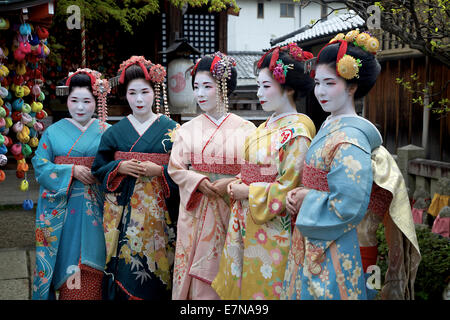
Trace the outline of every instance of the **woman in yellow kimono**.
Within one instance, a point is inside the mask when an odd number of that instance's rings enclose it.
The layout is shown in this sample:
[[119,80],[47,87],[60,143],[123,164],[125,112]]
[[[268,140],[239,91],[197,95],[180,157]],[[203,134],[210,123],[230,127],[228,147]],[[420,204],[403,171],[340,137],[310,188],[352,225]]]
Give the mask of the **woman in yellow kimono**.
[[245,163],[241,167],[240,179],[228,185],[228,192],[231,198],[231,215],[218,274],[211,285],[222,299],[279,299],[289,248],[291,233],[291,218],[285,209],[285,198],[287,193],[300,183],[303,160],[310,142],[315,134],[314,123],[306,116],[296,112],[295,99],[299,96],[304,96],[311,90],[313,84],[309,76],[305,71],[306,61],[312,58],[312,54],[304,51],[294,44],[273,48],[261,58],[258,64],[259,73],[257,81],[258,87],[257,95],[264,110],[273,112],[272,116],[262,124],[246,140],[243,151]]
[[232,113],[227,113],[225,104],[228,96],[235,90],[237,77],[234,59],[219,52],[200,59],[192,70],[194,95],[204,113],[184,124],[176,132],[176,138],[172,151],[168,171],[174,182],[178,184],[180,192],[180,207],[177,228],[177,238],[172,298],[176,299],[211,300],[219,298],[210,285],[218,270],[222,250],[227,230],[230,212],[229,199],[226,190],[227,184],[232,181],[239,172],[242,161],[241,151],[246,136],[256,129],[252,123]]

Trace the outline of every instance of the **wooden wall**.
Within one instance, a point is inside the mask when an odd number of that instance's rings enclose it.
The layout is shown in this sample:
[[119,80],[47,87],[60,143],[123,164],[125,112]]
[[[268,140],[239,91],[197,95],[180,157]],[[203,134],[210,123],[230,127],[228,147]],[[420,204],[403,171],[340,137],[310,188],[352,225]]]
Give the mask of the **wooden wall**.
[[[378,126],[383,137],[385,147],[392,153],[396,153],[396,148],[411,144],[422,146],[423,108],[420,104],[412,103],[412,95],[396,82],[396,78],[402,78],[406,81],[410,81],[410,75],[416,73],[419,78],[417,82],[425,83],[434,80],[433,92],[443,91],[434,97],[435,105],[442,98],[449,97],[450,89],[448,82],[450,78],[450,70],[439,62],[431,59],[429,60],[428,75],[428,80],[426,80],[426,57],[413,57],[411,58],[387,60],[381,61],[382,71],[375,85],[366,98],[364,116]],[[444,117],[430,111],[429,131],[426,146],[426,158],[434,160],[450,162],[450,115]]]

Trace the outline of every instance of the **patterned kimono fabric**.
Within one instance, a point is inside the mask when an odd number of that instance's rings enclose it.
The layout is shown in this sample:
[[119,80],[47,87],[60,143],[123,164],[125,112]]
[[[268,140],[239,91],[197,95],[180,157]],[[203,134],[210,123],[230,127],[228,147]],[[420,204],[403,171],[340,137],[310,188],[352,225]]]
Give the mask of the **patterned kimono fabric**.
[[249,185],[249,200],[232,201],[231,215],[218,274],[211,285],[222,299],[279,299],[288,254],[291,235],[291,218],[285,209],[285,200],[287,193],[300,183],[303,162],[310,142],[315,134],[315,126],[306,115],[291,113],[265,122],[259,126],[253,134],[248,137],[244,146],[244,156],[246,163],[241,166],[241,178],[243,182]]
[[[105,262],[105,243],[102,226],[102,208],[104,198],[98,185],[85,185],[73,176],[74,165],[83,165],[90,167],[94,159],[102,133],[98,120],[92,119],[84,128],[71,119],[63,119],[48,127],[44,132],[32,161],[36,178],[41,187],[36,212],[36,265],[32,290],[34,299],[56,299],[55,290],[71,291],[72,295],[66,295],[60,292],[60,299],[101,299],[101,283]],[[72,274],[81,268],[81,284],[80,277]],[[72,275],[76,283],[65,284],[71,282]]]
[[[311,189],[304,200],[296,220],[296,228],[293,234],[291,248],[283,286],[282,299],[325,299],[346,300],[367,299],[366,283],[360,250],[357,228],[369,209],[374,214],[382,215],[387,209],[392,198],[386,191],[372,182],[382,180],[377,178],[376,172],[381,174],[381,170],[374,169],[371,158],[372,150],[376,149],[381,150],[381,137],[375,127],[365,119],[354,116],[345,116],[334,120],[322,127],[313,141],[307,154],[301,183]],[[363,232],[371,232],[369,225],[363,223]],[[368,264],[374,264],[373,260],[365,258]],[[381,183],[381,187],[386,187]]]
[[[92,169],[93,173],[101,182],[106,192],[103,219],[107,253],[106,262],[107,279],[104,285],[104,298],[109,299],[171,299],[171,271],[173,263],[175,235],[173,223],[176,218],[179,201],[178,189],[168,175],[167,166],[172,145],[171,136],[177,123],[165,116],[159,114],[140,135],[129,119],[130,115],[111,127],[102,138]],[[150,177],[142,176],[136,178],[118,173],[119,165],[122,161],[132,159],[143,161],[151,161],[164,167],[163,177]]]
[[208,179],[212,182],[222,178],[230,178],[239,174],[242,161],[242,149],[246,136],[256,129],[253,124],[234,114],[228,114],[220,124],[216,124],[207,115],[202,114],[177,129],[176,138],[171,155],[168,171],[174,181],[180,186],[180,207],[177,228],[177,241],[175,259],[172,299],[220,299],[210,285],[217,273],[230,215],[229,199],[227,194],[222,198],[210,198],[199,192],[197,188],[201,181]]
[[[384,147],[380,146],[372,152],[373,183],[371,197],[367,212],[361,223],[357,226],[357,230],[363,267],[367,277],[371,274],[366,271],[370,265],[376,265],[378,253],[376,232],[380,223],[383,223],[388,247],[388,267],[385,277],[384,285],[381,290],[381,299],[396,300],[414,299],[414,283],[419,263],[421,258],[412,215],[408,194],[404,180],[396,162],[391,155]],[[368,298],[373,298],[379,292],[373,289],[368,289]]]

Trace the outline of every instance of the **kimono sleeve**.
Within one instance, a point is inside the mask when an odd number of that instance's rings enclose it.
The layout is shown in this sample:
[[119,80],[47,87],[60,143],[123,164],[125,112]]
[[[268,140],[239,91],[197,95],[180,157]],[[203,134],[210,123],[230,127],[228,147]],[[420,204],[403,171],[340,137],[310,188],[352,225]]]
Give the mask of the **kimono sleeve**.
[[309,146],[310,140],[303,136],[296,136],[283,145],[278,151],[279,153],[278,157],[280,161],[278,169],[278,175],[276,181],[272,183],[263,183],[265,182],[252,183],[249,187],[249,206],[251,215],[256,224],[262,224],[272,219],[277,215],[283,214],[286,208],[286,197],[288,192],[296,187],[300,184],[303,164]]
[[101,183],[104,190],[111,192],[117,192],[122,182],[126,177],[118,172],[119,166],[123,160],[114,160],[114,154],[118,149],[116,144],[111,134],[111,128],[102,135],[102,136],[97,152],[96,156],[91,169],[93,175],[98,178]]
[[35,155],[32,159],[32,164],[34,169],[37,182],[44,188],[50,191],[54,196],[63,195],[67,195],[73,178],[74,164],[57,164],[53,163],[55,155],[54,150],[54,145],[55,141],[51,138],[51,128],[48,128],[43,134],[40,140],[39,145],[35,152]]
[[190,150],[184,141],[181,134],[177,133],[177,138],[176,138],[172,149],[168,167],[168,172],[171,178],[179,187],[180,202],[186,210],[191,211],[197,207],[203,195],[197,188],[201,181],[208,178],[205,176],[188,169],[188,165],[190,162]]
[[304,199],[297,218],[296,225],[300,232],[305,236],[309,238],[330,241],[338,239],[345,233],[356,227],[364,217],[369,203],[373,180],[371,158],[369,153],[356,145],[349,143],[342,143],[338,147],[331,164],[330,170],[327,176],[329,192],[314,190],[310,190]]

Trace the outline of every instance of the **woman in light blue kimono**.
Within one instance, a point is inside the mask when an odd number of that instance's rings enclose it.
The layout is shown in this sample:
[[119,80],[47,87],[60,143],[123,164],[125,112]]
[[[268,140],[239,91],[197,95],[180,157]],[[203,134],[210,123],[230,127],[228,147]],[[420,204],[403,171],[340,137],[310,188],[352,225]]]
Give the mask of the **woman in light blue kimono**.
[[71,118],[62,119],[48,127],[44,132],[32,161],[36,178],[41,187],[36,212],[36,265],[33,284],[33,299],[55,299],[57,289],[61,300],[81,300],[101,299],[101,285],[105,261],[105,242],[103,233],[101,209],[103,198],[95,178],[91,173],[90,168],[96,154],[102,133],[107,127],[104,117],[100,120],[92,118],[96,105],[95,95],[99,100],[99,114],[104,115],[108,82],[100,79],[100,73],[88,69],[80,69],[69,77],[66,83],[69,93],[67,104]]
[[[356,114],[354,100],[365,96],[374,85],[381,68],[374,55],[378,48],[378,41],[368,34],[353,30],[346,35],[340,34],[333,39],[322,49],[317,58],[316,68],[311,74],[315,81],[315,95],[323,109],[331,114],[322,125],[312,142],[306,156],[302,179],[302,186],[289,193],[287,197],[287,207],[290,212],[298,214],[292,239],[281,299],[318,299],[351,300],[372,298],[374,291],[366,289],[366,272],[368,266],[376,263],[376,242],[374,253],[373,247],[361,251],[357,228],[369,210],[372,217],[378,216],[378,223],[395,202],[397,208],[408,203],[407,199],[396,197],[394,192],[394,200],[389,192],[373,183],[385,186],[377,180],[376,163],[372,163],[371,156],[387,159],[391,158],[381,145],[382,141],[381,135],[372,123]],[[416,245],[414,229],[408,225],[411,242]]]

